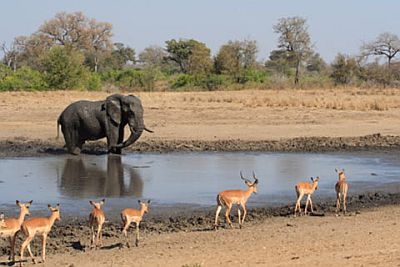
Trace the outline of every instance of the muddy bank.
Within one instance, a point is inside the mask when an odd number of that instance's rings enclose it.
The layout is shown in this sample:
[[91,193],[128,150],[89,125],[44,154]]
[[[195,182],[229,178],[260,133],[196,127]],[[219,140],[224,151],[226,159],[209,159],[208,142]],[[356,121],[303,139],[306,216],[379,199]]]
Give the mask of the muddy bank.
[[[208,209],[193,211],[184,211],[179,215],[169,216],[168,212],[162,215],[155,216],[149,213],[141,224],[141,235],[144,240],[149,235],[156,235],[175,232],[213,231],[214,209],[210,208]],[[87,225],[87,218],[62,217],[62,221],[56,223],[49,236],[47,247],[48,254],[67,253],[72,255],[85,252],[90,244],[89,235],[89,229]],[[355,216],[369,209],[386,205],[396,205],[400,204],[400,193],[394,193],[396,194],[375,192],[351,196],[348,199],[348,214],[345,216]],[[249,209],[245,224],[244,226],[263,223],[269,218],[276,216],[287,217],[292,217],[293,211],[293,205],[287,205],[283,206],[258,208]],[[119,248],[121,244],[121,225],[118,218],[108,218],[103,231],[103,237],[106,244],[112,244],[102,248],[107,249]],[[315,198],[314,203],[314,216],[335,216],[335,200],[331,199],[321,201]],[[0,252],[2,255],[9,253],[8,240],[0,239]],[[32,244],[33,246],[33,251],[40,251],[41,239],[37,237]],[[231,213],[235,228],[237,227],[236,208]],[[221,228],[225,228],[224,220],[221,214]],[[21,243],[21,236],[17,242],[17,248],[19,248]],[[132,239],[134,231],[131,226],[130,233]]]
[[[304,137],[276,140],[250,141],[237,139],[227,140],[206,141],[198,140],[160,140],[138,141],[132,146],[124,150],[124,153],[137,152],[155,152],[204,151],[220,151],[229,152],[240,151],[293,152],[326,152],[349,151],[388,150],[396,150],[400,149],[400,136],[383,135],[377,134],[353,137]],[[22,137],[0,141],[0,157],[48,156],[67,153],[63,146],[64,144],[62,140],[42,140],[38,139],[32,140]],[[82,153],[93,154],[106,154],[106,144],[101,141],[85,143]]]

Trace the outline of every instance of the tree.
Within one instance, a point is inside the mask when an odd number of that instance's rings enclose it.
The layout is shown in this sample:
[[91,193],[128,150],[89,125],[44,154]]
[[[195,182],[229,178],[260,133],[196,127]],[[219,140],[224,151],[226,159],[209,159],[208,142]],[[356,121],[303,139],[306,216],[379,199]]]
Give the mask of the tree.
[[186,40],[182,39],[178,41],[174,39],[166,41],[166,50],[168,53],[167,59],[172,61],[176,63],[179,67],[181,72],[185,73],[189,73],[193,74],[199,71],[203,72],[205,70],[211,65],[210,49],[206,47],[205,44],[192,39]]
[[309,58],[306,63],[306,68],[308,72],[311,72],[320,73],[326,70],[327,69],[327,65],[325,62],[318,53],[313,53]]
[[230,41],[226,44],[222,45],[219,51],[214,60],[215,69],[218,74],[225,74],[231,76],[238,83],[244,70],[248,70],[256,67],[257,63],[256,60],[258,49],[256,41],[252,40],[245,40],[243,41]]
[[83,53],[85,57],[92,59],[86,61],[92,69],[96,72],[99,66],[99,59],[106,54],[111,52],[112,46],[111,38],[112,36],[112,24],[105,22],[101,22],[87,18],[82,12],[68,13],[62,12],[55,15],[55,17],[45,22],[40,26],[38,31],[29,36],[23,36],[16,38],[16,42],[20,50],[20,57],[25,65],[28,65],[34,68],[40,68],[40,59],[41,55],[46,54],[53,46],[61,46],[74,49]]
[[139,55],[139,61],[146,65],[153,66],[162,66],[164,63],[167,56],[167,54],[163,48],[159,46],[153,45],[155,46],[150,46],[145,48]]
[[9,45],[8,47],[4,41],[0,46],[0,48],[3,52],[4,56],[3,61],[8,67],[13,69],[14,73],[16,70],[17,66],[17,62],[18,48],[16,43],[15,40]]
[[112,48],[111,35],[112,37],[112,26],[110,23],[102,22],[98,22],[94,19],[91,19],[88,23],[86,31],[87,37],[87,44],[86,50],[87,48],[89,54],[93,55],[94,61],[94,67],[93,65],[94,73],[98,71],[99,58],[101,54],[111,50]]
[[335,59],[331,66],[332,70],[331,77],[336,85],[339,84],[346,84],[350,83],[353,78],[357,75],[358,69],[358,64],[355,58],[347,57],[346,56],[342,54],[338,54]]
[[273,28],[276,33],[280,34],[278,42],[278,48],[286,51],[294,57],[296,64],[295,80],[294,81],[297,85],[299,81],[300,72],[301,63],[308,58],[312,52],[310,37],[308,33],[308,27],[306,24],[306,19],[299,17],[280,18],[278,24],[274,25]]
[[372,55],[375,56],[383,56],[387,58],[388,69],[391,67],[391,60],[399,53],[400,49],[400,40],[398,36],[388,32],[386,32],[379,35],[376,40],[369,43],[365,43],[361,48],[363,55],[367,57]]
[[207,48],[205,44],[198,42],[194,44],[192,48],[188,60],[188,73],[196,75],[202,75],[206,74],[210,72],[213,64],[211,58],[211,52],[209,48]]
[[84,60],[84,57],[82,53],[72,48],[60,46],[56,46],[51,48],[42,59],[42,63],[45,74],[45,79],[49,87],[59,89],[65,89],[82,88],[88,77],[88,72],[83,64]]
[[292,71],[296,66],[296,62],[292,52],[291,53],[285,50],[272,50],[270,54],[269,59],[270,60],[266,61],[265,66],[268,70],[273,71],[280,73],[281,73],[287,76],[291,76]]

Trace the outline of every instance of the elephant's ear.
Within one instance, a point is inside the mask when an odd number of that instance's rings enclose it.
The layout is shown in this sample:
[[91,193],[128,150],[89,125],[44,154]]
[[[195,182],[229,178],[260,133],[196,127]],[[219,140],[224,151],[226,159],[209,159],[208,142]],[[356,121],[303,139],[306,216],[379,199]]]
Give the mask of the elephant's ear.
[[121,106],[120,101],[118,98],[111,96],[109,98],[108,96],[105,102],[105,106],[107,115],[110,117],[113,122],[119,125],[121,122]]

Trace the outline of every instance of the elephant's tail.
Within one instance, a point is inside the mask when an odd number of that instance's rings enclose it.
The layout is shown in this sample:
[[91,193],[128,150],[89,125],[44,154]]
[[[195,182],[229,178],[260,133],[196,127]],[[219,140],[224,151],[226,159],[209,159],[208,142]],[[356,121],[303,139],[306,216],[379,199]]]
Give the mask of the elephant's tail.
[[59,138],[59,134],[60,120],[60,116],[57,120],[57,135],[56,139],[58,140]]

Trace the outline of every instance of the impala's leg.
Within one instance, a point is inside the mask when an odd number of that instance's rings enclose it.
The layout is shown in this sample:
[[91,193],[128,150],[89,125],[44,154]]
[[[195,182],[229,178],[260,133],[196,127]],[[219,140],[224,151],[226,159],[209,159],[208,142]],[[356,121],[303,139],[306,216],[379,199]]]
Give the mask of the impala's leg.
[[337,214],[340,210],[340,192],[337,192],[337,199],[336,208],[336,212]]
[[21,248],[21,262],[20,262],[22,266],[22,263],[24,259],[24,254],[25,248],[27,248],[30,258],[31,256],[32,261],[36,263],[36,262],[31,251],[30,246],[30,242],[32,241],[33,237],[34,236],[30,237],[28,236],[26,240],[22,243]]
[[90,229],[92,230],[90,230],[91,234],[91,247],[92,249],[95,245],[95,238],[94,225],[92,224]]
[[101,246],[101,224],[98,224],[96,238],[96,248],[99,246]]
[[309,196],[309,200],[311,208],[311,212],[313,213],[313,205],[311,195]]
[[43,262],[45,262],[46,252],[46,248],[47,234],[43,234],[42,249],[42,258]]
[[222,206],[220,205],[219,204],[216,211],[215,220],[214,228],[217,229],[218,225],[219,225],[218,221],[220,210],[221,212]]
[[137,222],[136,225],[136,240],[135,242],[136,248],[139,244],[139,226],[140,222]]
[[27,238],[27,239],[23,242],[21,246],[20,259],[20,265],[22,265],[22,263],[24,260],[24,252],[26,247],[32,238],[28,237]]
[[299,210],[299,214],[301,215],[301,205],[300,207],[301,200],[303,196],[303,194],[298,194],[298,198],[295,206],[294,216],[296,216],[296,211]]
[[13,256],[14,252],[14,242],[13,238],[15,237],[11,236],[9,237],[10,247],[11,249],[10,254],[8,259],[13,262],[15,262],[14,255]]
[[239,226],[240,230],[242,227],[241,218],[241,214],[240,207],[238,207],[238,214]]
[[232,228],[233,228],[232,223],[229,217],[232,206],[233,205],[230,205],[226,207],[226,211],[225,218],[226,216],[226,221],[231,227]]
[[310,195],[308,195],[307,198],[304,212],[305,216],[307,213],[308,206],[310,199]]
[[247,211],[245,205],[243,205],[245,204],[241,205],[243,209],[244,215],[243,213],[242,221],[242,225],[243,225],[245,218],[247,214]]
[[344,213],[345,215],[347,211],[346,202],[347,192],[346,190],[343,194],[343,207]]
[[127,231],[129,227],[130,223],[129,221],[125,220],[124,222],[124,226],[122,232],[125,237],[126,244],[129,248],[130,246],[128,236]]

